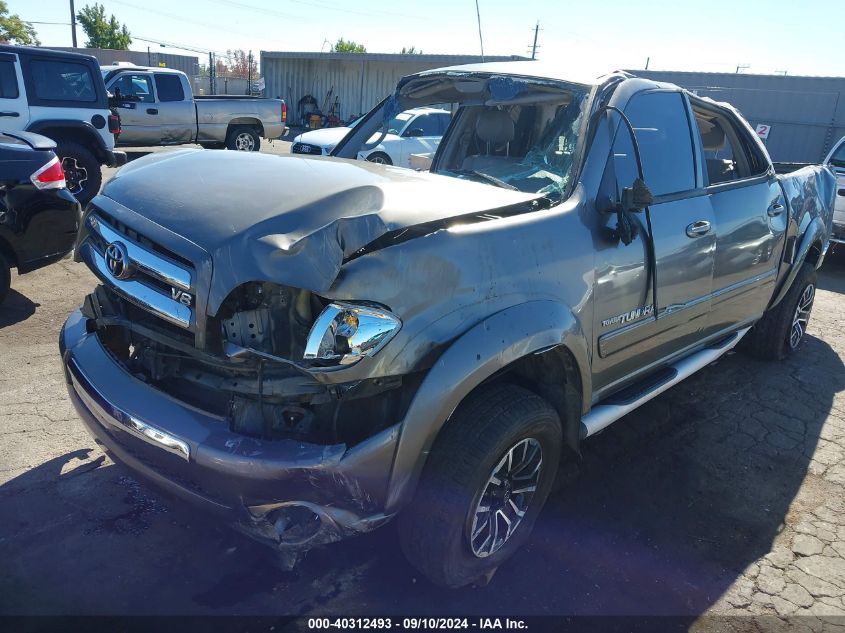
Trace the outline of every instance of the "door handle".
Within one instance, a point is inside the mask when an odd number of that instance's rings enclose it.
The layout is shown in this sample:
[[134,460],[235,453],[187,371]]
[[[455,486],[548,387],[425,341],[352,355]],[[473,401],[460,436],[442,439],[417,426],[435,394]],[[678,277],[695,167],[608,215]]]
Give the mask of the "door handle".
[[767,213],[769,217],[775,217],[781,215],[785,210],[785,206],[778,202],[774,202],[768,207]]
[[158,113],[158,109],[154,108],[147,108],[146,113],[152,115],[157,115]]
[[0,117],[19,117],[20,113],[12,111],[2,111],[4,112],[0,112]]
[[690,224],[686,227],[686,233],[688,237],[693,238],[699,237],[705,235],[711,231],[711,225],[709,221],[697,221]]

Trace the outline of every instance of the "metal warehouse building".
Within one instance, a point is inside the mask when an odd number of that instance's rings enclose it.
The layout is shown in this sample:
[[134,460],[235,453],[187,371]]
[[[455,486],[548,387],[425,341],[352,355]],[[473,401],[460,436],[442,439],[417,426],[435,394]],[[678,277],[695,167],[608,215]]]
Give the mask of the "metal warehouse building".
[[196,56],[188,56],[159,52],[154,49],[149,52],[145,51],[117,50],[92,48],[47,47],[52,49],[94,56],[100,65],[111,65],[117,62],[127,62],[139,66],[150,66],[157,67],[162,64],[168,68],[179,70],[192,77],[198,73],[199,61]]
[[845,77],[820,77],[665,71],[631,70],[637,76],[673,83],[715,100],[729,102],[740,110],[753,126],[769,125],[768,136],[764,141],[773,160],[781,162],[797,162],[810,163],[822,161],[838,139],[845,135]]
[[[353,116],[365,113],[391,92],[401,77],[428,69],[454,65],[482,62],[481,56],[459,55],[340,53],[321,53],[261,51],[261,74],[265,81],[265,96],[285,99],[289,107],[289,121],[294,122],[297,117],[297,104],[306,95],[313,96],[320,108],[330,109],[337,98],[339,118],[346,120]],[[519,56],[486,56],[484,61],[512,61],[526,59]],[[331,90],[331,98],[326,99]]]

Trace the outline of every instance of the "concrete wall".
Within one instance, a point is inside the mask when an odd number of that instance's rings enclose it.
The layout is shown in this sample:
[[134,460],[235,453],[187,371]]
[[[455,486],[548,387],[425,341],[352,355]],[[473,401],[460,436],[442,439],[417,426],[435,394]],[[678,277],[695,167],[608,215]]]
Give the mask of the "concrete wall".
[[845,130],[845,77],[814,77],[716,73],[631,70],[636,75],[660,81],[670,82],[718,101],[727,101],[739,109],[752,125],[767,124],[771,126],[769,137],[764,141],[773,160],[783,162],[821,162]]
[[[298,123],[298,102],[305,95],[312,95],[322,110],[328,91],[333,91],[326,109],[326,115],[337,97],[340,118],[344,120],[365,113],[391,92],[400,78],[406,75],[437,67],[480,62],[481,57],[462,55],[424,55],[273,52],[261,51],[261,72],[267,84],[263,95],[270,98],[282,98],[287,101],[289,109],[288,121],[292,124]],[[486,57],[487,61],[496,61],[524,59],[515,57]]]

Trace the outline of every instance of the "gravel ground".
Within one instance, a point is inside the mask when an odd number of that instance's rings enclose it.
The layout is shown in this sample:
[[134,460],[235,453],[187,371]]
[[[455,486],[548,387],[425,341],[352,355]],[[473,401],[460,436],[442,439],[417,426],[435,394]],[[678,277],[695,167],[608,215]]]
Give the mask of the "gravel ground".
[[[731,619],[731,629],[845,630],[845,321],[845,252],[832,253],[822,272],[808,337],[799,353],[784,363],[766,364],[733,353],[672,389],[585,443],[584,458],[563,468],[560,490],[551,498],[529,544],[485,588],[448,591],[432,587],[401,559],[394,527],[311,552],[296,572],[279,571],[268,551],[134,479],[95,447],[68,402],[56,342],[63,319],[95,284],[86,268],[69,260],[13,280],[10,296],[0,310],[0,555],[0,614],[282,614],[675,615],[768,615],[770,619]],[[282,153],[287,147],[279,142],[261,150]],[[693,627],[706,628],[711,621],[704,617]]]

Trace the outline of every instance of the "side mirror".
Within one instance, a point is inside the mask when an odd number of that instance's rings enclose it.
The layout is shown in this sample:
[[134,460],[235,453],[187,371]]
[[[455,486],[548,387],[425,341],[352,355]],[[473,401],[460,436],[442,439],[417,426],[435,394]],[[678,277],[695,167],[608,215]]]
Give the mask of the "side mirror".
[[621,206],[623,211],[627,212],[632,211],[640,211],[649,206],[653,203],[653,196],[646,184],[638,177],[634,182],[631,187],[623,189],[622,194]]
[[411,128],[406,131],[402,136],[410,138],[413,137],[421,137],[425,135],[423,128]]

